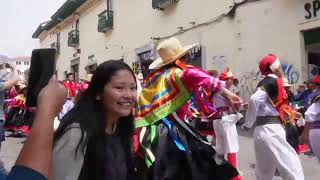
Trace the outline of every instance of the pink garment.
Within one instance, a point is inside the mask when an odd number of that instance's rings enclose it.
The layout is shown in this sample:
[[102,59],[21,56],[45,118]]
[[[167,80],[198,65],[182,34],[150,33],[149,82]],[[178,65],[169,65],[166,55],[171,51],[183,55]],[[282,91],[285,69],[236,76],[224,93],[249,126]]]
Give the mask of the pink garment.
[[82,93],[88,88],[89,84],[85,82],[80,82],[79,84],[79,88],[78,88],[81,93]]
[[11,99],[17,96],[17,92],[14,86],[10,89],[9,94],[9,95],[8,99]]
[[216,110],[212,101],[212,96],[216,93],[217,93],[225,86],[225,82],[213,77],[207,72],[197,68],[192,67],[190,68],[185,68],[181,76],[181,80],[183,83],[185,87],[189,92],[190,93],[192,98],[191,97],[190,108],[191,108],[193,112],[193,116],[196,116],[200,118],[209,118],[213,116],[216,112]]

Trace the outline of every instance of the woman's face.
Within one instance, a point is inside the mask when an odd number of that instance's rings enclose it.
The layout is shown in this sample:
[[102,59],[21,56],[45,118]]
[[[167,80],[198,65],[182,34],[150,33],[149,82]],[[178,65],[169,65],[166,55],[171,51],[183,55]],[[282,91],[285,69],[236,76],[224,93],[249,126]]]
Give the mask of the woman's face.
[[122,117],[130,115],[133,107],[135,103],[137,95],[137,90],[136,81],[131,72],[127,70],[118,70],[112,77],[110,81],[104,87],[104,91],[102,96],[101,99],[104,105],[104,109],[105,109],[107,114],[111,116]]

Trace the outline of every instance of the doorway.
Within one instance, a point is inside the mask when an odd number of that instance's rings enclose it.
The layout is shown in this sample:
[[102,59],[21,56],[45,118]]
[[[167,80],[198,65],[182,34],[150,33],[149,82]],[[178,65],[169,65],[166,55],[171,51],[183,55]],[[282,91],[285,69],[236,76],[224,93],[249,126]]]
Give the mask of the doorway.
[[79,80],[79,68],[80,58],[77,58],[73,60],[72,59],[70,67],[71,71],[71,73],[73,73],[75,78],[75,82],[77,82],[78,84]]
[[313,29],[303,32],[305,45],[306,51],[306,61],[308,69],[308,78],[311,79],[320,74],[320,28],[316,28],[318,29]]

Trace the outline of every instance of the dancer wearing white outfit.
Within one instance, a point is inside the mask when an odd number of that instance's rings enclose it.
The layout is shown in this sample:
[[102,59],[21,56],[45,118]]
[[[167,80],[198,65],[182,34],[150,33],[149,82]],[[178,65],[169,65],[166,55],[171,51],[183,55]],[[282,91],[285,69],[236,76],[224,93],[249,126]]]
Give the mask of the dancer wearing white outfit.
[[272,180],[277,169],[284,180],[304,180],[304,175],[300,161],[294,149],[290,146],[286,140],[286,136],[285,131],[282,125],[284,112],[281,108],[285,106],[287,96],[283,87],[283,83],[281,78],[281,66],[279,61],[276,56],[270,54],[262,59],[259,65],[261,73],[266,76],[259,84],[256,92],[251,96],[246,116],[246,121],[242,128],[246,129],[251,128],[256,122],[256,126],[254,132],[254,145],[256,160],[256,176],[257,180]]
[[313,101],[313,104],[309,107],[305,113],[306,123],[307,121],[305,128],[303,135],[302,135],[304,139],[308,137],[313,151],[314,153],[320,161],[320,90],[317,94],[317,95]]
[[[217,115],[217,119],[213,121],[213,125],[216,136],[216,150],[219,155],[224,156],[226,155],[228,162],[236,168],[238,168],[237,158],[237,154],[239,150],[238,134],[236,127],[236,122],[241,118],[241,114],[237,114],[233,113],[233,110],[222,95],[218,93],[213,96],[213,101],[218,112]],[[219,79],[226,82],[226,88],[229,89],[232,85],[234,78],[232,72],[228,69],[220,74]],[[231,180],[242,180],[240,175]]]

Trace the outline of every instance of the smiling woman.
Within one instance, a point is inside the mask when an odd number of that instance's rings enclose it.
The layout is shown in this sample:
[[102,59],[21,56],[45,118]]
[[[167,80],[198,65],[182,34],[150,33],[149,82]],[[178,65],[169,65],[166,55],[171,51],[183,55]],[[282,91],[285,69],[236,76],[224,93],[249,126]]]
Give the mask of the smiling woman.
[[57,131],[54,138],[53,173],[53,179],[65,180],[82,179],[111,179],[132,179],[133,170],[129,140],[133,131],[133,121],[132,110],[136,97],[136,82],[134,74],[130,67],[126,64],[120,61],[111,60],[103,63],[96,69],[88,88],[73,109],[64,117],[61,125]]

